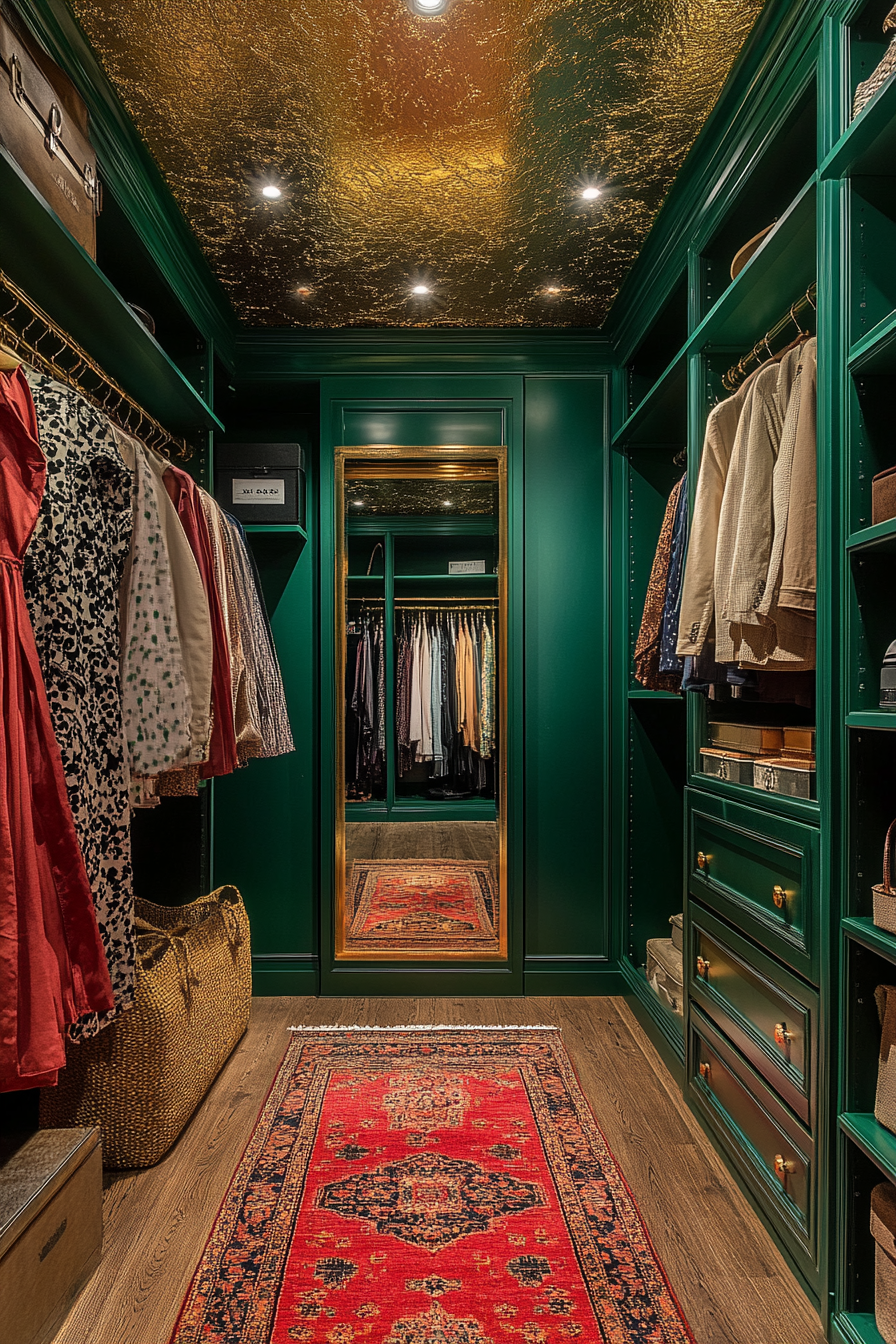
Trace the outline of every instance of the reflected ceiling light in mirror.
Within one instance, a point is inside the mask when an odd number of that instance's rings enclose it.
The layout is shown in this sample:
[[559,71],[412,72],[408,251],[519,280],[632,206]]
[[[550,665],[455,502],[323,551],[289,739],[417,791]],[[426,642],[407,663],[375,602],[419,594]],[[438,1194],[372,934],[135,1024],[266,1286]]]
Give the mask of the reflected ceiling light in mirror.
[[273,184],[267,184],[262,189],[262,194],[265,199],[270,200],[277,200],[281,198],[283,193],[281,188]]

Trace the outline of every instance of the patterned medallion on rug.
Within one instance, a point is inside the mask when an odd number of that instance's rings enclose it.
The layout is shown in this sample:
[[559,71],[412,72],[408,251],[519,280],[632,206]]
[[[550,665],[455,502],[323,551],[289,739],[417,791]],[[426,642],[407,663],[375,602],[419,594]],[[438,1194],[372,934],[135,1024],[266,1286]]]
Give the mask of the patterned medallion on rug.
[[585,1101],[558,1033],[552,1029],[325,1030],[295,1034],[216,1220],[170,1344],[500,1344],[694,1344],[624,1179]]
[[349,881],[349,906],[352,916],[345,950],[403,950],[407,949],[489,951],[497,949],[497,894],[490,863],[482,861],[438,860],[366,860],[353,863]]

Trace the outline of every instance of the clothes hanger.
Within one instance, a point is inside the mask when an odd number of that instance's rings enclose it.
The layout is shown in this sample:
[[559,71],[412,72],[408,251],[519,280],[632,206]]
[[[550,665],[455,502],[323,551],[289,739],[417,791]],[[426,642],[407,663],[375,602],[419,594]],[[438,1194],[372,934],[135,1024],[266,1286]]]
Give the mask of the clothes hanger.
[[0,341],[0,371],[5,372],[13,372],[20,367],[22,362],[10,347]]

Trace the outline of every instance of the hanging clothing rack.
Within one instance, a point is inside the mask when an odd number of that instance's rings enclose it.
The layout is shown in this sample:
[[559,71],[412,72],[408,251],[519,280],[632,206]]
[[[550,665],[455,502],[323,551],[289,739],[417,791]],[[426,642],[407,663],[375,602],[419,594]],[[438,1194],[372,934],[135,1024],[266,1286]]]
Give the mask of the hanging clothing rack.
[[[722,382],[727,391],[734,391],[751,371],[750,364],[754,362],[757,368],[766,361],[778,359],[796,340],[808,338],[812,333],[803,326],[799,319],[810,311],[814,314],[817,310],[817,283],[812,282],[803,296],[794,302],[790,308],[745,355],[723,375]],[[791,325],[796,329],[783,349],[776,348],[781,338],[787,334]]]
[[24,363],[73,389],[103,413],[120,428],[157,450],[186,459],[192,456],[192,449],[187,442],[172,435],[117,384],[85,350],[0,269],[0,297],[4,303],[0,315],[0,343]]
[[[393,600],[393,606],[425,610],[439,610],[454,604],[459,604],[470,609],[493,608],[499,604],[499,599],[495,598],[446,598],[436,602],[415,597],[397,598]],[[348,601],[366,605],[383,604],[386,599],[381,597],[358,597],[348,596]]]

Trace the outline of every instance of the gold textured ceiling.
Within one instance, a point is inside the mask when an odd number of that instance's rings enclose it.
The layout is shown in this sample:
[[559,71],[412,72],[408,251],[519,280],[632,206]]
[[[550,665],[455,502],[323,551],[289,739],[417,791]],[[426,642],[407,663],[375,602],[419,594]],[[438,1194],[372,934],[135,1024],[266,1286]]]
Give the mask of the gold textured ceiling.
[[[760,0],[453,0],[441,17],[417,17],[402,0],[69,0],[242,319],[250,325],[347,326],[599,326],[761,8]],[[269,182],[283,187],[281,200],[265,202],[259,189]],[[602,187],[601,198],[587,205],[578,194],[589,183]],[[426,284],[431,295],[411,297],[412,284]]]

